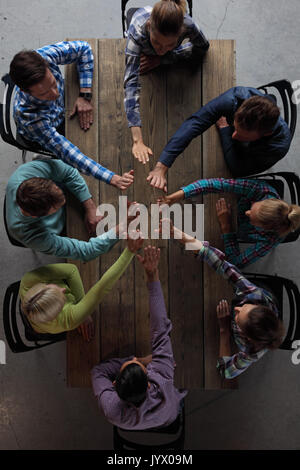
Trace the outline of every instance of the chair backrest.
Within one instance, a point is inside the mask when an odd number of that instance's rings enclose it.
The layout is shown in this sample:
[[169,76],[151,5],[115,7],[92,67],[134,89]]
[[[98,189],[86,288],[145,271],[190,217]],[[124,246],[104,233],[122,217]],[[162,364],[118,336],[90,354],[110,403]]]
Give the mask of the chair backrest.
[[7,143],[16,147],[23,150],[23,146],[17,142],[14,136],[12,131],[11,120],[11,111],[12,99],[15,87],[15,85],[11,79],[9,74],[7,74],[2,77],[2,81],[4,82],[5,88],[3,98],[3,103],[0,103],[0,131],[2,139]]
[[[291,138],[293,138],[296,126],[297,120],[297,105],[293,102],[293,98],[294,90],[290,82],[286,79],[272,82],[257,88],[272,96],[271,91],[272,89],[276,89],[280,95],[283,107],[283,117],[287,124],[290,130],[291,134]],[[280,102],[276,104],[280,106]]]
[[[268,173],[264,174],[256,175],[251,178],[263,180],[270,185],[275,188],[281,198],[292,204],[300,205],[300,179],[298,175],[292,172],[279,172],[275,173]],[[289,233],[284,239],[283,243],[291,242],[297,240],[300,234],[300,227],[294,231]],[[289,190],[287,195],[285,191],[286,187]]]
[[12,127],[13,120],[12,111],[12,102],[16,85],[12,80],[8,73],[1,78],[5,86],[4,91],[3,99],[3,103],[0,103],[0,133],[3,140],[7,143],[23,151],[23,162],[25,162],[26,152],[29,151],[38,153],[47,156],[54,157],[56,156],[47,151],[42,148],[38,143],[32,142],[29,143],[23,139],[17,132],[15,137]]
[[[296,284],[292,281],[288,279],[275,275],[248,273],[243,273],[247,278],[256,285],[270,291],[277,301],[279,309],[279,316],[283,321],[288,314],[289,319],[284,340],[279,349],[284,349],[289,350],[293,349],[292,345],[295,340],[299,340],[300,336],[300,293]],[[288,311],[284,311],[285,307],[284,296],[286,294],[288,302]]]
[[[64,333],[52,335],[48,334],[40,334],[34,331],[26,318],[22,312],[20,307],[19,296],[18,296],[20,285],[20,281],[17,281],[9,286],[6,291],[3,304],[3,321],[5,336],[8,344],[12,352],[17,353],[30,351],[34,349],[39,349],[49,345],[66,339],[66,334]],[[18,319],[21,319],[25,330],[25,336],[26,340],[31,342],[31,345],[26,344],[22,338],[18,323]]]
[[[146,450],[153,449],[158,450],[162,449],[175,450],[184,450],[185,432],[185,414],[184,399],[182,402],[182,407],[175,421],[166,427],[147,429],[140,431],[135,431],[125,430],[114,426],[113,430],[114,450]],[[175,439],[169,440],[168,442],[152,445],[154,444],[144,444],[130,440],[122,436],[120,432],[127,433],[138,433],[145,434],[149,433],[163,435],[176,435]],[[146,442],[148,442],[150,438],[145,438]]]
[[[129,0],[121,0],[122,21],[123,38],[124,37],[126,37],[126,32],[130,24],[131,20],[131,19],[136,10],[141,7],[130,8],[127,13],[125,13],[127,2],[128,4]],[[186,0],[188,5],[189,10],[189,14],[192,18],[192,14],[193,6],[192,0]]]

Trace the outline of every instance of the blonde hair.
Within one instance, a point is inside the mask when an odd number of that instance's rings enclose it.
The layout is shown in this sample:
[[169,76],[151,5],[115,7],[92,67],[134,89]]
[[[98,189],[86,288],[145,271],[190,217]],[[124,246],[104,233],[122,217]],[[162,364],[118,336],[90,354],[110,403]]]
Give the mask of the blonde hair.
[[261,201],[259,209],[257,215],[258,220],[263,226],[267,230],[273,230],[277,232],[281,235],[287,235],[289,232],[297,230],[300,226],[300,207],[296,205],[292,204],[290,205],[284,201],[277,199],[272,198]]
[[186,10],[186,0],[161,0],[154,5],[151,15],[150,20],[151,29],[156,30],[161,34],[166,36],[169,35],[179,35],[181,31],[183,25],[184,17]]
[[49,322],[56,318],[61,311],[65,303],[65,297],[63,293],[55,287],[46,285],[41,283],[38,283],[28,290],[21,302],[23,312],[27,315],[29,319],[35,322],[42,323]]

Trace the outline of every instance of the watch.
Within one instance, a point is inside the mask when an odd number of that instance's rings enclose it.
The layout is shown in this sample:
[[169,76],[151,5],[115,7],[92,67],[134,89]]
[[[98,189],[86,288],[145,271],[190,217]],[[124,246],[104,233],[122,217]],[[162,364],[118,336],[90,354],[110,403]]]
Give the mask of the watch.
[[90,102],[92,98],[92,93],[90,92],[80,92],[79,95],[79,97],[81,97],[85,99],[85,100]]

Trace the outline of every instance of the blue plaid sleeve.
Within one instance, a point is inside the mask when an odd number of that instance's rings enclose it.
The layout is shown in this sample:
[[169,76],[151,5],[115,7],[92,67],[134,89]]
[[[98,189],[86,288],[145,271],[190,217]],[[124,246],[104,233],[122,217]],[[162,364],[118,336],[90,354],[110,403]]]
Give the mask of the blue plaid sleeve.
[[50,63],[57,65],[69,64],[75,62],[77,63],[77,69],[79,77],[80,88],[90,88],[92,87],[94,60],[91,47],[87,41],[66,41],[50,45],[44,46],[36,51],[41,55]]
[[234,179],[213,178],[209,179],[201,179],[181,188],[184,192],[185,198],[188,198],[200,194],[230,192],[244,196],[244,198],[250,202],[254,200],[258,201],[267,197],[279,198],[278,194],[275,189],[262,181],[250,179]]
[[272,242],[271,239],[267,239],[264,241],[260,241],[256,243],[242,252],[240,252],[239,244],[236,232],[231,233],[223,234],[222,237],[224,241],[225,251],[226,256],[229,261],[238,267],[243,267],[255,262],[262,257],[263,257],[273,249],[277,245],[281,242],[278,238]]
[[[136,127],[141,127],[140,109],[139,103],[141,86],[139,80],[140,58],[140,53],[126,53],[126,64],[124,80],[124,88],[125,92],[124,105],[129,127],[138,126]],[[129,36],[128,41],[134,43]]]
[[84,174],[92,176],[109,184],[114,173],[80,152],[80,150],[66,138],[57,132],[55,128],[51,126],[49,122],[45,119],[42,119],[38,121],[27,125],[27,131],[30,135],[32,140],[37,141],[40,145],[44,147],[66,163],[67,163],[76,168]]

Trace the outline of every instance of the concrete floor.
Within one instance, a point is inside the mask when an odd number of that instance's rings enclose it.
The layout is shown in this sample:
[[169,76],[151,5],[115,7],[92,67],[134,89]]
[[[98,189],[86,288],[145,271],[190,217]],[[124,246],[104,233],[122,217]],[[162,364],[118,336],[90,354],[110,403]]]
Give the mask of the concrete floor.
[[[32,353],[13,354],[7,349],[7,365],[0,365],[0,449],[112,449],[112,428],[100,414],[90,390],[67,389],[65,381],[65,343]],[[300,366],[292,365],[290,352],[278,351],[267,355],[240,378],[239,391],[192,391],[187,398],[187,428],[186,449],[300,449],[300,389],[299,382]],[[299,28],[300,6],[299,0],[263,0],[194,0],[194,17],[201,26],[208,38],[235,38],[237,45],[237,84],[258,86],[274,79],[286,78],[292,81],[300,79],[299,58]],[[69,0],[48,2],[44,0],[0,0],[0,75],[6,74],[12,56],[22,48],[34,48],[70,37],[105,37],[112,38],[121,37],[120,0]],[[0,303],[8,284],[19,279],[27,271],[43,264],[55,262],[54,258],[11,246],[0,223],[1,250]],[[286,276],[299,283],[300,252],[298,242],[278,247],[251,270]],[[8,178],[21,162],[21,153],[0,141],[0,190],[2,201]],[[289,155],[273,169],[300,172],[300,160],[296,150],[300,143],[300,135],[296,133]],[[148,1],[131,2],[131,6],[144,5],[154,2]],[[5,339],[1,321],[0,328],[0,339]]]

